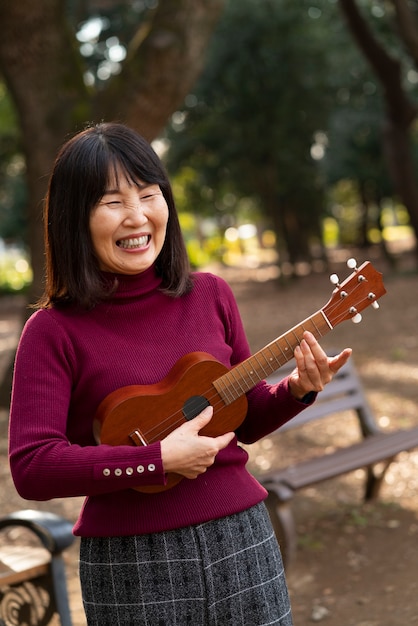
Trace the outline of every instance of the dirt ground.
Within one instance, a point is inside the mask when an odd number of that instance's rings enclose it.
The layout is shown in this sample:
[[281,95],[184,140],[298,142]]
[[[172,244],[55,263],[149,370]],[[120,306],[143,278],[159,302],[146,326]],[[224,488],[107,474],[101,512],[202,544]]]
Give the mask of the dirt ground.
[[[363,470],[298,493],[292,505],[297,524],[299,543],[296,558],[288,567],[287,575],[292,601],[295,626],[307,626],[316,623],[338,626],[412,626],[418,622],[418,450],[400,455],[387,472],[379,500],[372,504],[362,504]],[[389,269],[376,250],[367,255],[383,274],[387,293],[381,300],[380,310],[367,309],[359,326],[345,321],[321,341],[325,348],[352,346],[354,361],[360,373],[369,401],[381,426],[388,429],[418,425],[418,337],[417,326],[418,276],[405,265],[395,274]],[[279,287],[271,277],[271,268],[259,268],[249,271],[230,270],[223,273],[233,288],[237,298],[252,349],[257,350],[324,306],[333,291],[325,273],[312,273],[285,287]],[[309,457],[311,447],[320,446],[325,451],[354,439],[357,435],[355,418],[348,414],[341,419],[328,418],[320,425],[303,433],[278,433],[249,447],[251,468],[258,473],[286,463],[290,460]],[[9,475],[7,460],[7,411],[0,413],[0,488],[1,510],[3,514],[22,508],[33,508],[53,511],[75,521],[81,502],[80,498],[41,503],[24,501],[16,494]],[[3,298],[0,302],[0,372],[13,350],[19,334],[18,308],[21,303],[20,298]],[[70,599],[74,626],[84,626],[77,574],[77,540],[66,555]],[[332,269],[343,279],[351,272],[344,266],[345,252],[335,255]],[[366,259],[363,253],[358,255],[360,262]]]

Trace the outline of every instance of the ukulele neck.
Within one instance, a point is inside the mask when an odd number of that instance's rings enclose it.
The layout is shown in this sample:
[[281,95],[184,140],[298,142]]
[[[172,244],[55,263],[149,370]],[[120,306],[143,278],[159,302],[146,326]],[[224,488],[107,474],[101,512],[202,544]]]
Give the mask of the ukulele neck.
[[322,310],[320,310],[270,343],[262,349],[217,379],[212,383],[227,406],[252,389],[256,384],[270,375],[293,358],[294,349],[299,345],[305,331],[310,331],[318,340],[334,328]]

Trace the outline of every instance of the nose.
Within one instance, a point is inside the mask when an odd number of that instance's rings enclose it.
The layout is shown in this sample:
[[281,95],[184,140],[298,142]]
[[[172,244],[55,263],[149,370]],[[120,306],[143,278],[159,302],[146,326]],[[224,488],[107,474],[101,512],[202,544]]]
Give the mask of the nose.
[[135,201],[137,202],[133,203],[126,207],[126,212],[124,221],[128,222],[142,225],[148,221],[146,214],[142,205],[140,201]]

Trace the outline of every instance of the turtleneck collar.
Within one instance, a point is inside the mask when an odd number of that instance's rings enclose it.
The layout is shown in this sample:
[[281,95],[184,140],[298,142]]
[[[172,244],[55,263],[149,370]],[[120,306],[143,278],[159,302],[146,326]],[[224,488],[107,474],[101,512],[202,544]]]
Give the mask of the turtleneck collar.
[[154,263],[150,268],[140,273],[132,275],[122,274],[116,274],[104,272],[103,274],[106,280],[112,283],[116,277],[118,284],[116,291],[111,296],[112,300],[117,299],[142,296],[159,288],[162,281],[161,277],[158,275]]

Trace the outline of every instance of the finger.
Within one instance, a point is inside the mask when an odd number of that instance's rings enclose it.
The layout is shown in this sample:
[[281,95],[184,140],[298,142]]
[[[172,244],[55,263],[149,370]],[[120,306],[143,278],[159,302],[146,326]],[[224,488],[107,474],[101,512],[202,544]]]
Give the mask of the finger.
[[308,365],[309,361],[314,364],[314,358],[312,354],[310,346],[306,343],[304,339],[302,339],[301,343],[297,346],[294,351],[294,355],[299,372],[304,372],[308,369]]
[[235,436],[235,432],[229,432],[215,438],[220,451],[222,449],[223,449],[233,440]]
[[[201,424],[206,424],[212,418],[213,414],[213,407],[214,406],[210,405],[204,408],[202,412],[196,416],[192,421],[196,424],[200,423]],[[200,429],[203,426],[199,426]]]
[[301,343],[301,347],[305,355],[308,359],[312,358],[319,366],[325,366],[327,362],[328,358],[325,352],[312,333],[305,331],[304,336]]
[[210,404],[200,413],[195,417],[186,421],[180,428],[187,429],[191,432],[198,432],[202,429],[209,423],[213,416],[213,408]]
[[298,364],[301,373],[304,374],[316,385],[319,381],[321,377],[328,369],[328,360],[326,354],[313,336],[309,334],[307,339],[303,338],[300,345],[300,349],[303,356],[303,360],[301,359]]
[[334,357],[329,360],[329,366],[333,373],[335,373],[347,362],[350,357],[352,353],[352,348],[346,348],[338,355]]

